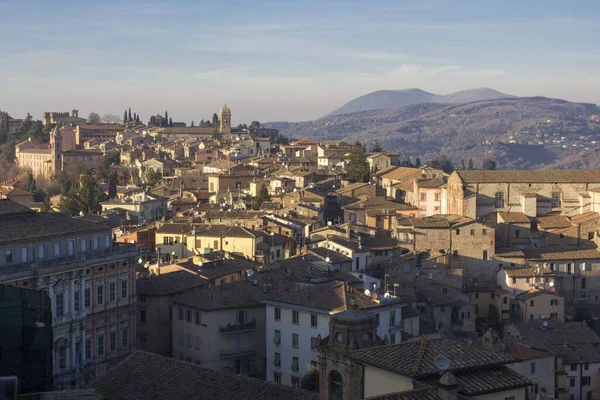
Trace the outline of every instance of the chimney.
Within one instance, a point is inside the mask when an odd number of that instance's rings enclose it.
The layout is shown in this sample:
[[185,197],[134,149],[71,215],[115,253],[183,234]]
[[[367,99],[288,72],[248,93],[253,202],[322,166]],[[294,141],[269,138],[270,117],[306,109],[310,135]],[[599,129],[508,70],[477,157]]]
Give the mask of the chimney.
[[439,397],[443,400],[457,400],[458,396],[458,388],[457,381],[454,375],[450,371],[445,371],[438,382],[438,393]]
[[346,224],[345,235],[347,239],[350,239],[351,235],[351,232],[350,223],[348,223]]
[[361,251],[362,249],[362,240],[361,236],[358,236],[358,247]]

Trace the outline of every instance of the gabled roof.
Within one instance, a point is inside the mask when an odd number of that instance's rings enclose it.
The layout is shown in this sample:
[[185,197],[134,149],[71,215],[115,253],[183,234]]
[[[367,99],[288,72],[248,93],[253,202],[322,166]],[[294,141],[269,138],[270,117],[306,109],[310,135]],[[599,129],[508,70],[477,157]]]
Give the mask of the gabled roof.
[[98,378],[94,385],[97,393],[112,400],[136,400],[149,399],[172,400],[208,400],[231,399],[258,400],[319,400],[318,394],[287,386],[226,372],[213,370],[186,362],[167,357],[138,350],[114,367],[109,369],[106,375]]
[[517,361],[513,356],[505,353],[496,353],[477,349],[470,345],[447,339],[436,339],[422,342],[416,341],[394,345],[380,346],[352,352],[350,356],[353,360],[360,363],[374,366],[394,373],[415,378],[426,378],[438,375],[438,370],[434,363],[434,358],[441,354],[445,355],[450,361],[449,371],[454,374],[479,369],[498,367],[505,364]]
[[407,179],[408,178],[421,176],[422,170],[418,168],[404,167],[398,167],[384,174],[380,175],[382,179],[399,180]]
[[533,288],[529,290],[521,293],[516,296],[517,299],[522,301],[526,301],[533,298],[546,294],[558,297],[563,297],[556,293],[546,292],[548,291]]
[[511,212],[499,211],[498,214],[506,223],[530,223],[530,220],[528,216],[521,212]]
[[173,295],[189,289],[201,286],[206,284],[206,280],[205,280],[193,273],[183,270],[166,273],[162,273],[158,275],[154,275],[144,278],[140,278],[136,280],[136,292],[139,295],[154,296],[160,296]]

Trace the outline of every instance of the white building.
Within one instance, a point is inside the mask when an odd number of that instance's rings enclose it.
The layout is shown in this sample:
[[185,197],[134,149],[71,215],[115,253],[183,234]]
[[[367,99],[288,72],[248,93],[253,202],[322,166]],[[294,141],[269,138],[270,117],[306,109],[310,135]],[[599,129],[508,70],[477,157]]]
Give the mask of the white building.
[[380,338],[387,337],[390,343],[397,343],[401,341],[402,319],[402,308],[405,304],[400,303],[397,299],[387,299],[380,302],[362,293],[351,288],[341,281],[336,281],[302,288],[270,300],[266,300],[266,380],[287,385],[298,386],[303,375],[311,364],[316,365],[319,356],[315,349],[318,337],[323,338],[329,335],[329,322],[332,315],[355,307],[376,315],[378,324],[377,333]]

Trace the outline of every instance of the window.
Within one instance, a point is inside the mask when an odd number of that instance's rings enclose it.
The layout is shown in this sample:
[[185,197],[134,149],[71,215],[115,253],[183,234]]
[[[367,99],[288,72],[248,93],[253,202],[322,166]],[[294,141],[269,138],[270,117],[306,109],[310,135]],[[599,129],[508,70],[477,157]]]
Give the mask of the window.
[[573,264],[571,263],[567,263],[567,273],[569,274],[573,274]]
[[557,208],[561,207],[561,193],[559,192],[552,192],[552,202],[551,200],[552,206],[553,208]]
[[570,378],[570,387],[575,387],[575,378]]
[[515,237],[518,238],[520,237],[520,231],[521,230],[517,229],[515,231]]
[[517,278],[515,277],[512,278],[512,283],[515,284],[517,283]]
[[586,289],[586,278],[581,278],[581,287],[582,289]]
[[459,252],[458,250],[454,250],[453,252],[453,256],[458,257],[459,257]]
[[61,255],[61,249],[60,242],[55,242],[54,245],[54,256],[57,257]]
[[145,295],[139,295],[138,298],[139,298],[139,302],[142,303],[146,303],[147,299]]
[[291,380],[292,384],[292,387],[294,387],[298,388],[300,384],[300,378],[295,376],[292,376]]
[[21,250],[21,262],[24,263],[28,261],[28,249],[25,247],[24,246]]
[[74,292],[74,298],[73,303],[75,313],[76,312],[80,311],[80,292],[81,291],[77,290],[75,291]]
[[13,254],[12,249],[9,249],[5,251],[5,262],[8,263],[12,263],[13,261]]
[[188,334],[186,336],[186,345],[187,347],[191,347],[192,346],[191,341],[191,336],[192,335]]
[[487,250],[483,250],[483,252],[482,259],[484,260],[488,260],[488,252]]
[[92,356],[92,346],[91,339],[90,337],[86,337],[85,340],[85,359],[87,360],[91,360]]
[[117,345],[117,335],[116,328],[113,329],[115,330],[111,329],[110,336],[110,351],[112,352],[116,351]]
[[311,327],[317,327],[318,325],[318,320],[317,315],[313,314],[311,314]]
[[395,344],[396,339],[396,335],[395,333],[391,333],[390,336],[390,344]]
[[273,379],[274,383],[279,384],[281,384],[281,374],[279,373],[274,372],[273,375]]
[[184,317],[183,319],[183,309],[182,307],[178,307],[179,315],[179,320],[182,321],[183,321]]
[[201,321],[200,317],[200,313],[199,311],[195,311],[195,321],[194,319],[195,324],[200,325]]
[[295,333],[293,333],[292,336],[292,344],[294,348],[298,348],[299,346],[299,335]]
[[557,299],[553,299],[550,301],[550,305],[552,306],[556,306],[558,305],[558,301]]
[[146,336],[140,336],[139,339],[139,348],[142,350],[146,350],[147,344],[147,340]]
[[99,246],[99,236],[95,236],[93,237],[92,248],[94,250],[98,250]]
[[379,326],[380,320],[380,314],[376,314],[375,317],[376,315],[376,326]]
[[577,369],[577,365],[575,364],[571,364],[570,366],[570,370],[572,371],[576,371]]
[[60,346],[58,350],[58,365],[60,369],[62,369],[66,368],[66,347],[62,346]]
[[199,350],[201,346],[199,345],[201,345],[201,341],[199,336],[196,336],[194,341],[195,343],[195,349]]
[[111,235],[105,235],[105,248],[110,248],[111,241],[110,236]]
[[39,245],[38,248],[38,257],[39,259],[43,259],[46,258],[46,246],[44,245]]
[[122,342],[122,346],[123,348],[127,348],[128,347],[129,331],[128,327],[128,323],[123,323],[121,333]]
[[276,352],[275,354],[274,361],[274,365],[276,366],[280,366],[281,364],[281,358],[280,353]]
[[434,196],[434,201],[437,202],[439,201],[439,193],[435,193]]
[[508,298],[509,297],[505,296],[503,298],[503,304],[507,304],[508,302]]
[[146,310],[140,310],[139,315],[139,322],[142,323],[146,323]]
[[534,306],[534,300],[530,300],[530,306]]
[[104,303],[104,279],[98,279],[97,282],[97,304],[99,305],[103,305]]
[[555,265],[554,263],[550,263],[549,266],[550,270],[553,271],[555,270]]
[[123,273],[125,274],[121,274],[121,299],[127,299],[128,297],[128,273]]
[[471,229],[470,231],[470,235],[473,236],[475,235],[475,229]]
[[86,252],[87,250],[87,239],[84,238],[80,240],[80,246],[81,252]]
[[116,301],[116,278],[109,280],[109,301],[112,302]]
[[281,343],[281,334],[280,330],[275,330],[274,333],[273,341],[276,346],[279,346]]
[[456,236],[459,236],[460,234],[460,229],[455,229]]
[[395,310],[391,310],[393,311],[390,311],[389,320],[389,326],[394,328],[396,320],[396,315]]
[[91,284],[90,282],[86,282],[86,285],[84,291],[84,307],[87,308],[91,307]]
[[528,276],[526,279],[526,283],[529,284],[530,283],[530,279]]
[[292,313],[292,320],[293,324],[298,325],[299,323],[299,311],[295,310],[293,310]]
[[537,363],[534,362],[530,363],[530,370],[531,374],[535,374],[536,370],[536,364]]
[[311,337],[311,350],[314,350],[317,346],[317,338],[315,337]]
[[531,392],[537,394],[538,394],[538,384],[536,383],[531,386]]
[[57,317],[65,315],[64,314],[64,295],[63,293],[59,293],[55,295],[56,303],[56,315]]
[[99,333],[101,334],[97,334],[97,355],[100,356],[104,355],[104,333]]
[[242,324],[245,323],[246,319],[246,312],[242,310],[241,310],[237,312],[237,322],[238,324]]
[[558,318],[558,314],[556,313],[551,313],[550,317],[553,318]]
[[495,193],[495,208],[504,208],[504,193],[502,192],[499,192]]
[[440,240],[444,240],[445,238],[444,232],[437,232],[437,239]]
[[420,196],[420,201],[424,202],[427,200],[426,196],[427,198],[427,194],[425,193],[421,193]]
[[487,230],[486,229],[482,229],[482,234],[483,236],[487,235]]
[[479,294],[477,291],[475,294],[475,299],[478,299],[479,298]]
[[585,363],[584,366],[584,370],[588,371],[589,369],[589,363]]
[[192,321],[192,310],[188,309],[187,311],[186,309],[186,321],[189,323],[193,322]]
[[292,363],[291,367],[292,371],[297,372],[298,372],[299,368],[299,362],[298,357],[293,357],[292,359]]
[[589,376],[585,376],[581,378],[581,386],[589,386],[591,383],[591,377]]

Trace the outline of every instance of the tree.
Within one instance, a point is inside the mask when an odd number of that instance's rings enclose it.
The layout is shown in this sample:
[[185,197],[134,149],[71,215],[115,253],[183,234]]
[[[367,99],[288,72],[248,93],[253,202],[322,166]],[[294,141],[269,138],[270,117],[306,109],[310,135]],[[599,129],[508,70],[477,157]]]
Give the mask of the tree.
[[212,120],[212,126],[216,126],[215,127],[219,126],[219,118],[217,114],[215,113],[213,113]]
[[250,126],[249,124],[249,129],[261,128],[259,127],[261,126],[259,121],[251,121]]
[[461,159],[461,168],[462,170],[466,170],[466,167],[464,159]]
[[495,170],[496,168],[496,162],[490,158],[485,158],[482,163],[482,169],[485,170]]
[[413,166],[410,156],[408,156],[406,161],[406,165],[409,167],[412,167]]
[[27,183],[26,190],[31,193],[35,191],[37,188],[36,182],[31,172],[29,172],[27,176]]
[[268,201],[266,202],[271,201],[271,197],[265,184],[263,184],[256,198],[253,202],[251,207],[255,210],[259,210],[263,203],[263,202]]
[[382,152],[383,150],[383,149],[379,141],[377,140],[372,144],[371,148],[371,152],[375,152],[374,153],[378,152]]
[[27,113],[26,117],[22,122],[20,126],[18,131],[20,135],[22,135],[28,132],[32,129],[33,121],[33,119],[30,113]]
[[149,123],[149,125],[156,125],[156,118],[153,114],[150,118]]
[[467,167],[469,170],[473,170],[474,168],[474,166],[473,159],[469,159],[468,163],[468,167]]
[[114,199],[117,195],[117,193],[118,175],[116,171],[114,171],[110,173],[108,181],[109,181],[108,194],[109,199]]
[[110,114],[104,114],[102,118],[102,122],[103,122],[106,124],[117,124],[121,123],[121,119],[116,115]]
[[136,114],[135,119],[136,123],[139,123],[140,121],[140,119],[139,114]]
[[162,178],[162,173],[159,171],[149,171],[146,175],[146,182],[149,186],[153,187],[154,186],[160,182]]
[[68,212],[73,215],[77,215],[81,213],[88,215],[97,213],[101,210],[100,203],[103,198],[103,194],[92,172],[88,169],[81,177],[79,190],[73,188],[65,194],[61,196],[59,204],[59,210]]
[[169,116],[168,118],[168,113],[166,110],[165,112],[163,121],[162,126],[168,126]]
[[127,111],[126,109],[124,112],[123,122],[126,123],[128,122],[128,118]]
[[421,161],[419,157],[417,157],[415,162],[415,166],[417,167],[421,167]]
[[43,212],[50,212],[52,211],[51,196],[47,193],[45,193],[43,203],[41,210]]
[[173,127],[173,125],[172,118],[169,118],[169,126],[172,127]]
[[319,393],[319,372],[317,367],[310,365],[300,381],[300,388],[309,391]]
[[358,141],[356,141],[352,148],[349,161],[347,170],[346,179],[357,182],[368,182],[370,174],[369,168],[367,160],[366,152],[363,145]]
[[86,121],[90,124],[93,124],[98,125],[96,124],[101,124],[102,121],[100,115],[94,112],[91,112],[88,117],[88,121]]
[[129,106],[128,111],[128,121],[131,121],[129,122],[133,121],[132,116],[131,109]]
[[194,127],[194,121],[192,120],[190,124],[191,127]]

